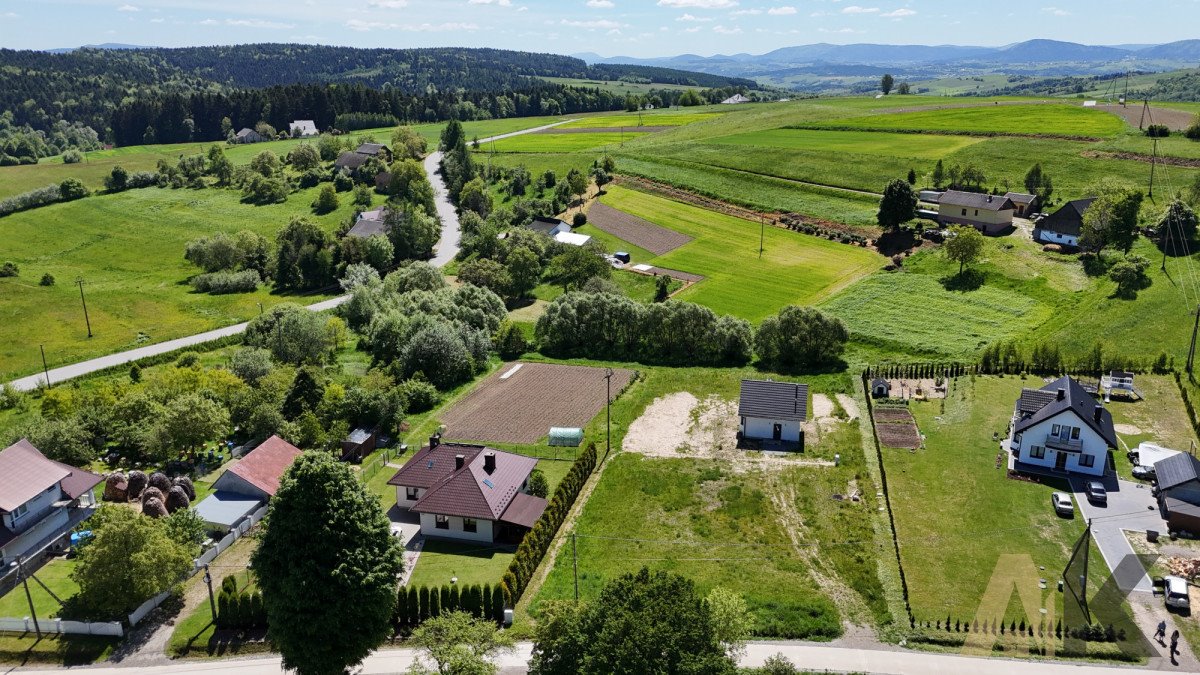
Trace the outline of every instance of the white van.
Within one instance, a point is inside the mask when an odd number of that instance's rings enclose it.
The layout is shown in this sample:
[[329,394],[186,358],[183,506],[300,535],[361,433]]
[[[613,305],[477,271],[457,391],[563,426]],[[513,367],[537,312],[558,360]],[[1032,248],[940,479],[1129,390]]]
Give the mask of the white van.
[[1184,578],[1177,576],[1164,576],[1164,592],[1166,605],[1177,609],[1186,610],[1190,609],[1188,582]]

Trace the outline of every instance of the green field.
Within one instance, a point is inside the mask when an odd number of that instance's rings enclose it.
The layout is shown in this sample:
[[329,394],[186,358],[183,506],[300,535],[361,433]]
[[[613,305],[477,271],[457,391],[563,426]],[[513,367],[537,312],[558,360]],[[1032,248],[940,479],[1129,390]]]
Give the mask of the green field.
[[[33,570],[33,575],[52,590],[55,595],[65,601],[77,593],[80,586],[70,577],[77,564],[77,559],[55,558],[39,569]],[[37,617],[41,620],[60,616],[62,605],[39,584],[31,580],[28,585]],[[22,587],[19,585],[0,598],[0,617],[30,617],[28,600]]]
[[535,133],[501,139],[481,146],[477,152],[518,153],[572,153],[599,149],[608,146],[615,148],[641,137],[645,133],[600,131],[593,133]]
[[624,188],[614,187],[601,199],[605,204],[693,237],[692,242],[648,262],[657,266],[705,275],[706,279],[679,294],[676,298],[706,305],[719,314],[731,314],[757,322],[788,304],[811,304],[847,285],[880,266],[884,259],[868,250],[772,227],[764,228],[764,251],[761,261],[758,256],[760,228],[748,221]]
[[632,128],[640,126],[681,126],[713,119],[718,117],[723,113],[705,112],[690,113],[645,111],[646,112],[630,112],[618,114],[608,114],[600,116],[582,117],[562,125],[562,128],[615,128],[619,127]]
[[980,142],[979,138],[959,136],[807,130],[799,129],[777,129],[713,138],[710,143],[729,146],[746,146],[830,153],[850,153],[920,158],[936,160],[970,145]]
[[567,86],[596,89],[624,95],[631,94],[639,95],[648,93],[655,90],[671,90],[680,91],[697,88],[692,86],[661,83],[636,83],[617,80],[601,80],[555,77],[541,77],[540,79]]
[[836,123],[828,126],[886,130],[936,131],[987,134],[1057,135],[1079,137],[1103,137],[1116,135],[1127,128],[1123,119],[1106,112],[1069,104],[1045,105],[1004,105],[958,108],[864,116]]
[[[273,241],[276,233],[294,214],[308,215],[330,232],[352,214],[350,199],[343,199],[340,209],[322,216],[313,216],[309,207],[319,188],[292,193],[286,203],[261,206],[243,205],[238,191],[212,188],[202,190],[149,188],[87,198],[15,214],[2,219],[7,245],[3,257],[20,265],[20,278],[0,278],[0,380],[41,369],[38,345],[44,345],[48,363],[52,367],[243,321],[258,313],[260,302],[265,307],[287,301],[309,303],[329,296],[289,296],[272,293],[268,287],[246,294],[212,295],[193,292],[186,280],[198,270],[182,258],[185,244],[192,239],[217,232],[256,231]],[[84,278],[87,307],[94,337],[88,339],[76,278]],[[54,275],[57,285],[45,287],[38,285],[43,272]]]

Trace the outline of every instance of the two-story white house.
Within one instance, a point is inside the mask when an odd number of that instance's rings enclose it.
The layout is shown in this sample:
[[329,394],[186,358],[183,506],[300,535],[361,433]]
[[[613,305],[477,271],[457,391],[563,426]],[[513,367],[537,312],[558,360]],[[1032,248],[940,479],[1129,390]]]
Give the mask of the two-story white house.
[[538,461],[534,458],[470,444],[444,443],[436,435],[431,437],[429,446],[416,453],[387,483],[397,488],[397,507],[419,515],[422,534],[428,537],[484,542],[517,542],[534,525],[547,506],[546,499],[528,494],[529,478]]
[[0,452],[0,567],[6,567],[19,557],[31,556],[67,537],[73,528],[92,514],[96,506],[94,487],[104,481],[99,475],[47,458],[25,438]]
[[1023,463],[1032,469],[1103,476],[1109,467],[1109,449],[1118,446],[1111,414],[1073,378],[1062,377],[1039,389],[1023,389],[1014,410],[1009,448],[1019,470]]

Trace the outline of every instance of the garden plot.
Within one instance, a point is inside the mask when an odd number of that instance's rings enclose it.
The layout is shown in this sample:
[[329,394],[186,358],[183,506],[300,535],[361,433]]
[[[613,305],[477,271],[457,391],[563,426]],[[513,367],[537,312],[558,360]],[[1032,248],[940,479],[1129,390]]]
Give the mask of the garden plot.
[[[444,414],[441,420],[446,427],[445,437],[453,440],[532,444],[547,436],[550,427],[584,427],[604,406],[606,393],[605,370],[601,368],[523,362],[507,364],[485,380]],[[612,391],[614,398],[630,381],[635,371],[613,368]]]
[[915,449],[921,446],[921,437],[913,415],[906,407],[877,406],[874,410],[874,420],[877,434],[882,445],[892,448]]
[[649,221],[618,210],[600,202],[596,202],[588,210],[589,223],[601,230],[644,249],[656,255],[663,255],[692,241],[692,237],[657,225]]
[[687,458],[719,459],[736,472],[765,468],[783,468],[803,465],[832,466],[832,461],[803,459],[791,455],[765,454],[737,449],[738,414],[736,402],[712,395],[701,401],[689,392],[678,392],[656,398],[637,419],[630,424],[622,445],[624,451],[659,458]]

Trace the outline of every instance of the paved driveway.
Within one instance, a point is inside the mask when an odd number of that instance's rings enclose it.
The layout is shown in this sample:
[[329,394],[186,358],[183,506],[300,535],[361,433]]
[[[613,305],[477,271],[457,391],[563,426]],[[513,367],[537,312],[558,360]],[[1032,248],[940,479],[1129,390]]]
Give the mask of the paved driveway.
[[1087,479],[1077,478],[1072,479],[1072,487],[1076,501],[1084,517],[1092,523],[1093,537],[1103,557],[1121,589],[1152,592],[1152,584],[1141,563],[1137,558],[1123,530],[1139,531],[1154,530],[1165,533],[1166,525],[1160,514],[1149,485],[1111,478],[1104,480],[1108,493],[1108,506],[1099,506],[1089,502],[1083,489]]

